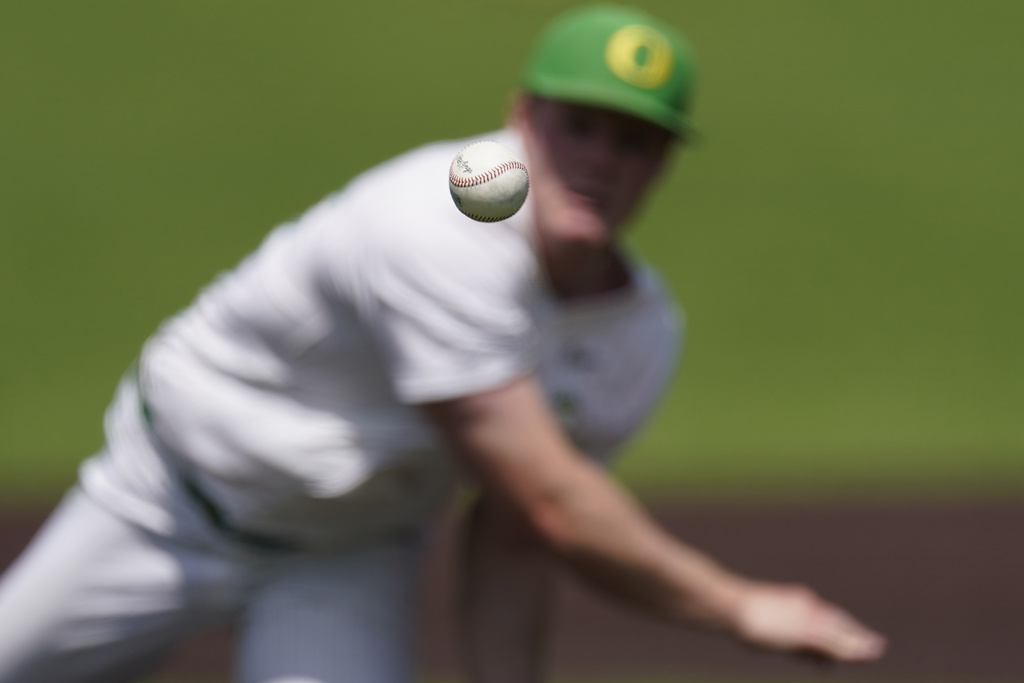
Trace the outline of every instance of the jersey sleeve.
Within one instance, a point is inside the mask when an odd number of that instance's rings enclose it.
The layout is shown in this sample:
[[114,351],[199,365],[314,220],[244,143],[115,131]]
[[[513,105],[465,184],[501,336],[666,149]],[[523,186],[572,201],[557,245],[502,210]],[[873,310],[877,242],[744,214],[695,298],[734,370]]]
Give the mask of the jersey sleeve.
[[535,259],[519,235],[503,225],[473,223],[468,225],[433,225],[431,230],[412,234],[408,230],[377,243],[364,275],[371,300],[372,325],[383,346],[394,390],[402,402],[415,404],[468,395],[494,388],[536,368],[538,342],[531,308],[536,299]]

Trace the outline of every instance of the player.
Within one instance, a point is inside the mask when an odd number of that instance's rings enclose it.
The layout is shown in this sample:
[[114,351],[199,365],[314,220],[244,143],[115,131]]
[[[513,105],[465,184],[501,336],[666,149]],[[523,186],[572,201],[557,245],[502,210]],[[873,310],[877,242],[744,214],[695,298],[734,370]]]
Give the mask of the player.
[[260,248],[154,333],[121,383],[105,418],[106,446],[81,468],[80,481],[0,585],[0,683],[135,680],[188,633],[215,623],[232,623],[238,631],[237,679],[246,683],[362,681],[388,683],[412,680],[414,584],[427,523],[464,475],[480,489],[468,530],[460,602],[469,673],[475,682],[542,680],[544,616],[552,571],[562,565],[610,596],[654,615],[722,631],[759,647],[851,661],[874,660],[884,651],[883,638],[805,588],[760,582],[737,575],[660,530],[601,467],[647,416],[671,372],[679,333],[671,303],[654,273],[623,247],[618,236],[687,134],[692,68],[687,46],[673,29],[637,11],[603,6],[573,11],[548,28],[531,59],[507,129],[488,136],[516,150],[529,163],[532,191],[526,206],[511,219],[486,226],[461,216],[447,195],[446,168],[466,140],[425,145],[369,171],[295,221],[273,231]]

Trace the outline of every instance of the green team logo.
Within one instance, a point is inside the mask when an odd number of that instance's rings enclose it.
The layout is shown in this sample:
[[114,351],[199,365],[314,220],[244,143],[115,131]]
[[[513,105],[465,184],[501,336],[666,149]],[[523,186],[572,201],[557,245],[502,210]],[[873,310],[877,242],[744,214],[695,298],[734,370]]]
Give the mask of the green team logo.
[[647,26],[639,25],[632,25],[621,28],[612,35],[607,44],[605,52],[606,63],[611,71],[622,80],[632,85],[647,89],[654,89],[664,84],[670,78],[674,64],[673,52],[669,41],[659,32]]

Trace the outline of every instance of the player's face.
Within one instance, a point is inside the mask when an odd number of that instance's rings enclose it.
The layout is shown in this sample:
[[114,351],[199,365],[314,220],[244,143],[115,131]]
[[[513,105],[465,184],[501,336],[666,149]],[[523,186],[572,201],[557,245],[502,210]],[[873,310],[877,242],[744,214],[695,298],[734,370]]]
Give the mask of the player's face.
[[520,116],[527,129],[530,160],[531,191],[535,191],[538,221],[570,239],[579,239],[593,243],[611,241],[614,234],[635,211],[663,167],[674,139],[665,129],[635,117],[601,108],[528,96],[521,105]]

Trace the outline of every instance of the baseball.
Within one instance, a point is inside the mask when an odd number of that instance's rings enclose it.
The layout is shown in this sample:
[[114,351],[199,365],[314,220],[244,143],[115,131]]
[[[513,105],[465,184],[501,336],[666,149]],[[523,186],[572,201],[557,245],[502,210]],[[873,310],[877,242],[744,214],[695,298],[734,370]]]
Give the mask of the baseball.
[[462,213],[477,221],[492,222],[503,220],[515,214],[525,201],[529,187],[528,173],[525,164],[508,148],[498,143],[484,140],[472,143],[461,150],[451,163],[449,175],[449,187],[453,201]]

